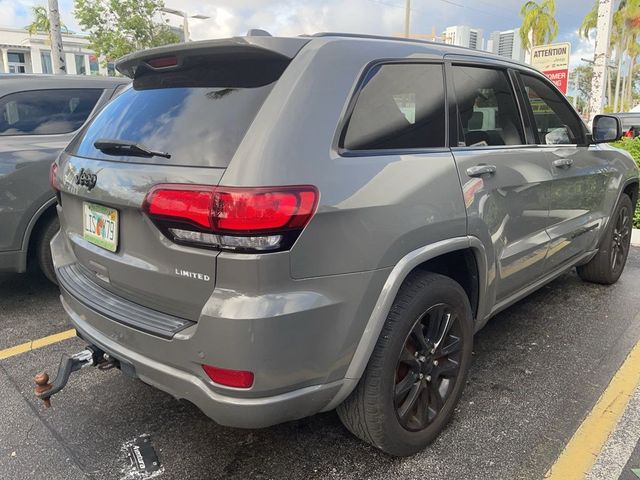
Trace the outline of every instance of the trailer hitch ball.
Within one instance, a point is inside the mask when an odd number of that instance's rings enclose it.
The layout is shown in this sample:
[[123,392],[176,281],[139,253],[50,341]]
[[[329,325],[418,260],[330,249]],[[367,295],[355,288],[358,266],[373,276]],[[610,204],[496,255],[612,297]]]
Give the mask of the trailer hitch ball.
[[[49,375],[45,372],[39,372],[34,378],[36,385],[35,392],[36,396],[40,397],[44,392],[46,392],[52,388],[52,384],[49,383]],[[43,400],[45,408],[50,408],[51,404],[50,398],[44,398]]]

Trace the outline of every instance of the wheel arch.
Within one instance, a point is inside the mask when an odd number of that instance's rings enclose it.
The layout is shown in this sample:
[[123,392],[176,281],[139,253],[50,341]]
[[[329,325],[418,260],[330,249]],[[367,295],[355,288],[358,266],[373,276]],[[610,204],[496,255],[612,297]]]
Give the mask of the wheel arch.
[[[445,275],[459,282],[468,294],[476,324],[482,319],[486,310],[485,299],[487,272],[487,262],[484,246],[478,238],[471,236],[465,236],[445,240],[414,250],[403,257],[394,267],[386,280],[345,375],[345,382],[332,401],[322,410],[331,410],[344,401],[356,386],[364,371],[375,346],[388,314],[402,284],[409,274],[417,268]],[[456,265],[452,268],[446,261],[454,259]]]
[[622,193],[627,194],[631,199],[634,209],[637,204],[639,189],[639,183],[637,178],[636,178],[629,181],[625,184],[623,188]]
[[27,257],[32,253],[37,238],[37,234],[44,223],[57,214],[56,209],[57,201],[55,197],[53,197],[43,204],[32,217],[26,228],[22,243],[22,249],[25,254],[25,263],[24,267],[26,268]]

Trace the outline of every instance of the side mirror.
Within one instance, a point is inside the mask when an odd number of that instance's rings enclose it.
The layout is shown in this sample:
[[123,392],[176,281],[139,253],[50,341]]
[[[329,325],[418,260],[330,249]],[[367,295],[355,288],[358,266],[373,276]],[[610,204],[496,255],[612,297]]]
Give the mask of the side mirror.
[[593,121],[592,136],[592,143],[596,144],[612,142],[620,139],[623,135],[621,123],[618,117],[608,115],[596,115]]

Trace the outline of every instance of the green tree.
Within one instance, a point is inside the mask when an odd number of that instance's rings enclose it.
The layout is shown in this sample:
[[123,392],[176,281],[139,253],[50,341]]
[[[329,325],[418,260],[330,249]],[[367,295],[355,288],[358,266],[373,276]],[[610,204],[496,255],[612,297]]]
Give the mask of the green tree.
[[[48,11],[46,7],[42,6],[32,6],[32,21],[26,28],[26,29],[30,35],[41,33],[45,33],[50,36],[50,25]],[[61,24],[61,29],[63,32],[67,31],[66,25]]]
[[139,50],[179,42],[179,37],[169,29],[167,25],[157,20],[159,11],[164,5],[163,0],[75,0],[74,15],[81,27],[89,33],[90,46],[98,55],[102,55],[108,60],[113,60],[127,54]]
[[[636,58],[640,53],[638,46],[638,38],[640,34],[640,0],[621,0],[617,10],[614,15],[610,44],[615,53],[617,68],[615,74],[607,75],[609,90],[608,101],[610,110],[625,110],[632,101],[635,83],[633,75],[637,64]],[[598,6],[599,1],[595,0],[593,7],[584,18],[579,29],[579,34],[583,37],[588,39],[592,31],[597,28]],[[611,94],[611,80],[614,75],[616,80],[615,92]],[[627,74],[623,75],[623,65],[628,59]]]
[[593,7],[587,14],[584,18],[580,26],[578,31],[580,36],[586,39],[589,39],[590,33],[592,30],[596,29],[597,25],[598,9],[599,2],[596,0]]
[[555,18],[555,11],[556,9],[555,0],[542,0],[538,3],[532,0],[523,3],[520,13],[523,20],[520,30],[520,36],[523,46],[527,51],[531,51],[531,47],[551,43],[556,37],[558,33],[558,24]]

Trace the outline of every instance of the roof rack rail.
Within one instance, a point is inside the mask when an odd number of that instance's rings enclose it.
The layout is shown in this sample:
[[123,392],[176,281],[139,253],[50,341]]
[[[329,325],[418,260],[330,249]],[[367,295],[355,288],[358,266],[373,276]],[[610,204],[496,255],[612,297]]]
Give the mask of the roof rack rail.
[[[420,39],[402,37],[368,34],[351,33],[333,32],[320,32],[310,35],[310,37],[335,37],[356,38],[380,40],[388,40],[406,42],[428,44],[432,44],[452,46],[452,45]],[[463,46],[458,48],[464,48]]]

